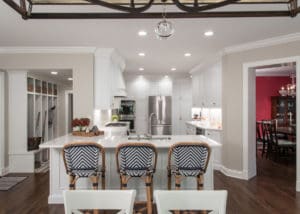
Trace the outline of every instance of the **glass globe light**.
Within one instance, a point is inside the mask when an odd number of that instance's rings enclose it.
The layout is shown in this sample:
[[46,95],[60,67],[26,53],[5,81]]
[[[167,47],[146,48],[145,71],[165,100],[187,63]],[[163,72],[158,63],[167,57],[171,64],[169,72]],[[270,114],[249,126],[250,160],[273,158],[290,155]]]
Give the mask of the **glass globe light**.
[[173,35],[174,31],[175,31],[171,22],[170,22],[165,19],[164,19],[158,23],[155,29],[155,32],[158,38],[161,39],[166,39]]

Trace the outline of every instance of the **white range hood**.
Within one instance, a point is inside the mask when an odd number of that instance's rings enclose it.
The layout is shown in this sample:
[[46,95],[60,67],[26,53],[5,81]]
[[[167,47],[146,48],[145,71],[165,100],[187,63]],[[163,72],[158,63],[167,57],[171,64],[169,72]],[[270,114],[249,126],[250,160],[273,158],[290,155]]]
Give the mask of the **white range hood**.
[[95,53],[94,64],[94,109],[100,109],[104,110],[113,108],[113,97],[123,97],[127,96],[126,89],[125,80],[124,82],[123,72],[125,68],[125,62],[123,58],[113,49],[97,49]]

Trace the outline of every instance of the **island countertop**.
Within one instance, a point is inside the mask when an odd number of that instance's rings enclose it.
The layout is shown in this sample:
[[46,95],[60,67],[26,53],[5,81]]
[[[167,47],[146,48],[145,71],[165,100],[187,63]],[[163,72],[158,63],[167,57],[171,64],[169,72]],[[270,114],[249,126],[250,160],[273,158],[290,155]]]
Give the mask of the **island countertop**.
[[162,136],[156,135],[152,137],[170,137],[170,139],[159,140],[155,139],[145,140],[128,140],[128,136],[106,136],[86,137],[72,136],[72,133],[46,142],[41,144],[39,148],[62,148],[66,144],[76,142],[94,142],[98,143],[107,149],[112,148],[116,148],[119,144],[129,142],[145,142],[154,144],[158,148],[168,148],[172,145],[179,142],[203,142],[207,143],[211,147],[218,147],[222,145],[218,142],[214,141],[202,135],[170,135],[166,136],[166,135]]

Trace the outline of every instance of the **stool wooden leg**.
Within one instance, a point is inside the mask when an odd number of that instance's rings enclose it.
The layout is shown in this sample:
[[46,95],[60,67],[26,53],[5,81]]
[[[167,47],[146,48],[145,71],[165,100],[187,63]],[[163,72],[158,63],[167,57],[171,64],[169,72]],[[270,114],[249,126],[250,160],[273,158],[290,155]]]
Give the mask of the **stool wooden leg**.
[[171,170],[168,169],[168,190],[171,190],[171,186],[172,180]]
[[75,190],[76,176],[70,175],[69,176],[69,189],[71,190]]
[[102,190],[105,190],[106,186],[105,177],[105,172],[102,172],[101,178],[101,182],[102,186],[101,185]]
[[93,189],[96,190],[98,189],[98,186],[99,176],[91,176],[90,178],[92,182]]
[[175,175],[175,188],[176,190],[180,190],[181,186],[181,176],[179,175]]
[[[99,176],[91,176],[90,178],[92,182],[92,186],[94,190],[98,190],[98,186]],[[93,210],[93,214],[99,214],[99,211],[97,210]]]
[[126,190],[127,189],[127,185],[128,179],[127,180],[126,176],[122,175],[120,176],[121,180],[121,188],[122,190]]
[[151,191],[152,189],[151,187],[152,183],[152,179],[150,175],[147,175],[146,178],[145,182],[146,184],[147,200],[147,214],[152,214],[152,195]]
[[[203,175],[199,175],[198,177],[197,175],[197,189],[199,190],[203,190],[204,182],[204,176]],[[207,214],[207,211],[201,211],[201,214]]]
[[[175,175],[175,188],[176,190],[180,190],[181,188],[181,176],[179,175]],[[179,210],[175,210],[174,213],[176,214],[180,214],[180,211]]]
[[150,185],[151,191],[150,189],[151,195],[151,201],[153,205],[153,176],[151,176],[151,187]]
[[203,190],[203,189],[204,181],[203,183],[204,179],[203,175],[199,175],[198,177],[197,175],[197,190]]

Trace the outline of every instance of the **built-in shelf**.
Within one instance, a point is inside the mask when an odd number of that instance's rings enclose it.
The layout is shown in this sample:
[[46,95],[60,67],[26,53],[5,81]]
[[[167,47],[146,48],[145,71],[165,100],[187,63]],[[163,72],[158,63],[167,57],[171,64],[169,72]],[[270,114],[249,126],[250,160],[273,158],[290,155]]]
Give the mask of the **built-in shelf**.
[[32,142],[37,141],[41,143],[52,139],[57,137],[57,109],[58,97],[57,99],[58,88],[56,84],[54,83],[42,80],[32,77],[28,76],[27,79],[27,128],[28,142],[27,147],[28,155],[32,155],[35,157],[32,158],[34,167],[34,172],[39,172],[47,169],[47,165],[49,158],[49,151],[46,149],[39,149],[38,145],[34,146],[29,146],[33,144]]

